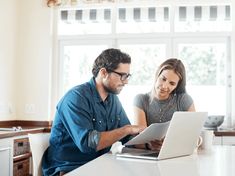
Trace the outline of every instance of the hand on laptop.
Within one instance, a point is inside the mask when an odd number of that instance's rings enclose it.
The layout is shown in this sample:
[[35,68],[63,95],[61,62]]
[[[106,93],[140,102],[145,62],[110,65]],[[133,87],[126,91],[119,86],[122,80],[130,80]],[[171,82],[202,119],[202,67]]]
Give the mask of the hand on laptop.
[[150,141],[147,145],[150,150],[159,151],[160,151],[161,148],[164,140],[164,138],[160,140],[158,140]]
[[145,126],[137,125],[127,125],[124,127],[128,128],[128,134],[130,135],[134,135],[138,134],[143,131],[146,127]]

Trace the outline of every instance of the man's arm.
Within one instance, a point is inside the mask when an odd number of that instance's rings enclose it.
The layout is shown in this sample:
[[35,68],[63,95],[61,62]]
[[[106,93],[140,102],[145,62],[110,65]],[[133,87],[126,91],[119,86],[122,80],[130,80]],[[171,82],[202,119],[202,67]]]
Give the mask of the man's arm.
[[115,129],[111,131],[103,132],[101,132],[100,137],[100,139],[97,146],[96,150],[98,151],[110,146],[117,141],[123,138],[128,135],[134,135],[140,133],[144,128],[143,126],[131,125],[127,125],[120,128],[116,129]]

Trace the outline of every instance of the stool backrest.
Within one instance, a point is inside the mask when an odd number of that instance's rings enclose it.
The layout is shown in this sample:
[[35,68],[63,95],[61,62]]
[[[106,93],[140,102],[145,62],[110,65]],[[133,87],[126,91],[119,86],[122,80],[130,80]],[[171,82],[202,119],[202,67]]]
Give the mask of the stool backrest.
[[30,146],[32,154],[33,164],[33,176],[42,176],[42,173],[41,162],[44,151],[46,150],[49,145],[49,141],[50,133],[38,133],[34,134],[28,134]]

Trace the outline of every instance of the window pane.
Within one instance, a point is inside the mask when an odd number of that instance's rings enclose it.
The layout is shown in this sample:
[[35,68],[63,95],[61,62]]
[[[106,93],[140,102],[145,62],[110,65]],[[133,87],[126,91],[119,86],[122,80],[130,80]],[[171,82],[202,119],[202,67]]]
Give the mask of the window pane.
[[180,6],[176,8],[175,23],[175,31],[178,32],[203,32],[212,31],[216,32],[221,31],[231,31],[232,29],[232,23],[230,17],[230,6],[228,5],[220,5],[216,6],[215,5],[211,6]]
[[166,52],[166,45],[164,44],[141,44],[139,45],[120,45],[121,50],[126,52],[130,55],[132,59],[131,70],[132,76],[130,80],[128,85],[123,89],[119,96],[121,102],[131,121],[132,121],[133,113],[133,102],[134,96],[138,94],[139,93],[146,93],[150,91],[153,84],[154,76],[157,68],[161,63],[166,56],[165,54]]
[[122,45],[120,46],[121,50],[122,50],[126,52],[131,56],[132,60],[131,69],[132,77],[129,82],[129,85],[152,85],[156,69],[162,60],[165,59],[165,52],[166,48],[165,44],[141,44],[139,45]]
[[63,10],[60,11],[60,18],[58,22],[58,35],[69,35],[90,34],[110,34],[111,32],[111,9],[97,8],[99,9],[91,9]]
[[[93,61],[101,51],[109,46],[116,48],[120,46],[122,50],[130,54],[132,58],[132,65],[131,72],[133,75],[128,84],[119,95],[128,113],[132,112],[132,100],[135,95],[140,92],[146,92],[150,90],[153,83],[154,73],[160,63],[165,59],[166,45],[167,47],[167,56],[175,56],[175,52],[178,48],[180,53],[177,57],[182,58],[185,63],[187,70],[187,85],[189,93],[193,96],[197,110],[207,111],[211,114],[223,114],[227,113],[227,117],[231,118],[231,88],[225,87],[228,83],[227,77],[231,74],[231,69],[226,68],[231,60],[231,53],[226,53],[230,47],[218,40],[222,43],[209,43],[211,38],[215,38],[219,35],[224,36],[224,31],[232,31],[231,17],[232,13],[232,6],[226,3],[222,4],[189,3],[168,5],[159,3],[142,4],[133,2],[133,4],[124,5],[120,2],[115,5],[107,3],[101,6],[78,6],[59,10],[58,19],[58,37],[62,42],[66,41],[88,44],[86,45],[75,45],[63,46],[59,49],[62,60],[60,70],[60,90],[66,91],[70,87],[88,80],[91,76],[91,66]],[[189,44],[188,39],[185,44],[175,45],[174,41],[184,41],[185,35],[190,37],[190,42],[202,33],[210,31],[210,36],[205,36],[207,44]],[[167,45],[163,44],[159,44],[159,40],[167,42]],[[183,39],[178,32],[183,32]],[[230,38],[232,33],[226,33]],[[89,35],[91,34],[104,34],[102,35]],[[107,45],[100,45],[100,41],[104,44]],[[140,37],[140,41],[135,39]],[[230,41],[226,44],[230,45]],[[159,32],[164,33],[159,35]],[[80,68],[82,64],[84,67]]]
[[90,46],[84,46],[76,45],[74,46],[64,46],[64,51],[63,58],[62,63],[63,61],[63,89],[63,93],[65,92],[72,87],[78,84],[80,84],[89,81],[89,80],[92,76],[92,67],[93,63],[96,58],[101,52],[102,51],[108,47],[105,45],[94,46],[88,45]]
[[117,25],[116,27],[117,33],[143,33],[164,32],[168,32],[170,31],[169,12],[169,8],[167,7],[135,7],[131,8],[119,8],[118,10],[118,14]]
[[195,102],[197,112],[198,111],[207,111],[211,114],[221,114],[226,115],[226,88],[225,84],[226,72],[225,68],[226,64],[226,45],[221,43],[213,43],[211,44],[179,44],[179,56],[183,61],[186,67],[187,80],[187,84],[188,92],[192,95]]

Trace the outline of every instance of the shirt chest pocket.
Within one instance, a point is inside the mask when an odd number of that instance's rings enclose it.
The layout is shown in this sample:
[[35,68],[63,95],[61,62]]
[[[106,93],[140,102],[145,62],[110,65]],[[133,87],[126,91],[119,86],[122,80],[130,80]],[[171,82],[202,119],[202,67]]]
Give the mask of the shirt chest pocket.
[[92,122],[95,130],[100,131],[102,131],[111,130],[119,127],[120,121],[121,119],[119,114],[113,114],[106,118],[108,119],[102,119],[94,117],[92,118]]
[[100,118],[93,117],[92,120],[93,126],[95,130],[100,131],[105,131],[106,129],[106,124],[104,120],[102,119],[98,119]]
[[109,120],[108,121],[108,128],[109,130],[114,129],[120,127],[120,122],[121,118],[120,114],[114,114],[112,115],[111,115]]

